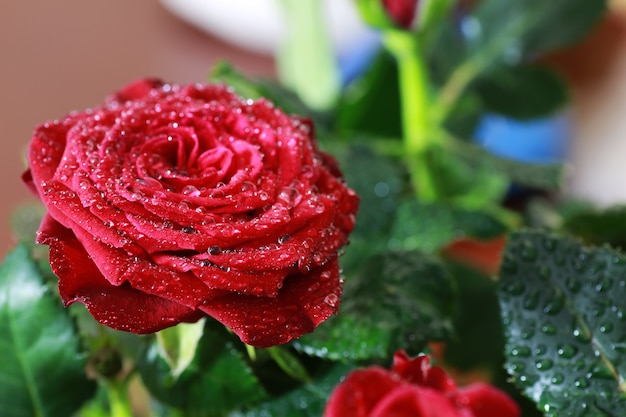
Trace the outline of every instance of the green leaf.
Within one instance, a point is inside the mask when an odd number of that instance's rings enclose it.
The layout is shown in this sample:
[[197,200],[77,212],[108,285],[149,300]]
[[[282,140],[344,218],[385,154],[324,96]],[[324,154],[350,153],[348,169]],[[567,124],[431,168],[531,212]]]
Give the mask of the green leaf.
[[447,263],[446,267],[453,276],[458,287],[459,298],[457,311],[454,317],[455,336],[446,343],[445,354],[445,360],[446,364],[458,369],[467,371],[480,368],[488,372],[492,375],[496,375],[504,360],[502,351],[504,346],[503,333],[497,294],[497,284],[492,278],[473,268],[457,263]]
[[340,364],[336,365],[328,371],[310,383],[305,384],[283,395],[263,403],[259,406],[245,412],[239,412],[231,413],[228,417],[318,417],[322,415],[327,401],[333,389],[349,371],[354,369],[354,364]]
[[437,74],[434,78],[439,80],[442,86],[432,109],[432,118],[442,121],[446,119],[463,93],[478,79],[488,77],[503,66],[513,66],[534,61],[543,54],[565,47],[579,40],[596,24],[607,9],[607,0],[555,0],[551,1],[539,0],[484,0],[479,3],[472,14],[463,18],[459,26],[448,25],[443,28],[437,40],[430,49],[430,58]]
[[559,190],[562,186],[564,173],[564,168],[561,164],[551,163],[543,164],[522,162],[492,154],[483,148],[467,142],[455,141],[453,146],[456,154],[461,156],[469,165],[483,165],[485,171],[504,176],[510,181],[519,185],[542,190],[553,191]]
[[426,203],[415,200],[409,200],[402,203],[397,211],[388,247],[395,250],[419,250],[430,253],[435,252],[455,238],[467,236],[482,239],[488,239],[496,237],[506,232],[507,228],[500,222],[489,215],[480,211],[466,210],[436,203]]
[[501,282],[499,294],[502,316],[505,327],[507,367],[515,382],[524,392],[548,417],[565,416],[580,417],[621,416],[626,415],[626,330],[624,313],[626,309],[626,257],[608,248],[589,248],[575,241],[533,231],[522,231],[512,235],[506,249],[501,270]]
[[567,232],[578,236],[582,238],[587,242],[591,244],[597,244],[606,243],[626,249],[626,207],[622,206],[616,206],[604,210],[590,209],[578,212],[569,216],[565,217],[562,227]]
[[178,378],[183,371],[190,365],[195,355],[198,344],[203,334],[205,323],[203,318],[195,323],[182,323],[172,327],[162,330],[157,333],[157,340],[161,355],[170,366],[173,378]]
[[250,79],[226,62],[219,62],[213,69],[210,76],[210,81],[216,83],[223,83],[231,87],[240,97],[256,100],[261,98],[265,98],[269,100],[287,113],[302,116],[307,116],[313,118],[317,124],[322,124],[321,115],[308,108],[298,97],[295,93],[274,82],[263,80]]
[[512,62],[519,59],[535,58],[539,55],[566,47],[583,38],[607,10],[607,0],[554,0],[550,1],[538,0],[486,0],[480,2],[473,13],[464,24],[474,26],[464,28],[470,51],[475,53],[486,50],[492,50],[499,53],[499,57]]
[[371,257],[365,264],[360,273],[347,279],[342,299],[341,312],[318,327],[316,331],[297,340],[293,346],[310,355],[335,360],[381,358],[389,357],[400,347],[410,353],[419,353],[429,339],[444,339],[450,335],[452,327],[452,317],[456,295],[453,280],[441,263],[434,257],[415,251],[391,252]]
[[355,190],[361,199],[355,228],[350,238],[350,244],[345,250],[345,254],[341,258],[341,263],[346,275],[350,276],[363,265],[363,259],[374,253],[385,251],[389,232],[399,203],[406,184],[402,165],[384,156],[367,146],[360,144],[334,141],[328,144],[328,150],[338,159],[348,185]]
[[264,399],[266,394],[240,351],[235,349],[232,339],[221,327],[210,321],[206,327],[198,345],[194,359],[185,369],[177,379],[172,378],[171,368],[161,355],[159,347],[153,344],[143,357],[139,367],[143,382],[153,396],[164,403],[180,409],[195,416],[207,416],[222,415],[241,406],[253,404]]
[[335,126],[337,131],[344,133],[347,137],[354,132],[365,132],[369,134],[384,137],[402,137],[400,102],[397,67],[395,60],[388,52],[381,51],[364,75],[351,83],[344,91],[337,109]]
[[535,65],[525,65],[521,66],[502,66],[477,83],[476,89],[486,107],[489,111],[517,119],[531,119],[545,116],[554,112],[564,105],[568,99],[567,87],[559,75],[548,67]]
[[87,379],[84,371],[85,361],[78,348],[79,342],[70,319],[42,278],[25,245],[18,245],[5,259],[0,269],[0,359],[0,409],[3,415],[14,417],[44,417],[69,416],[95,393],[95,384]]
[[472,158],[471,154],[461,151],[460,146],[465,144],[458,144],[459,147],[451,146],[430,146],[427,156],[434,180],[437,184],[437,189],[441,196],[441,201],[468,209],[481,209],[487,207],[499,206],[509,186],[509,179],[488,160],[476,158]]

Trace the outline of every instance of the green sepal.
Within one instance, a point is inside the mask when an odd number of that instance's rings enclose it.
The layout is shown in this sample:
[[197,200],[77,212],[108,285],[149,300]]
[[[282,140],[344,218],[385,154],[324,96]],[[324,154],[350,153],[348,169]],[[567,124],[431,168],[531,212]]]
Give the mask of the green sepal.
[[172,376],[177,379],[183,371],[191,364],[195,355],[198,344],[203,334],[206,320],[202,319],[194,323],[181,323],[175,326],[159,331],[156,335],[157,342],[161,356],[164,358],[170,367]]
[[171,367],[162,356],[159,347],[153,343],[141,357],[138,366],[144,384],[154,398],[163,403],[192,415],[205,416],[224,415],[233,410],[256,403],[266,398],[267,394],[249,365],[238,341],[221,326],[213,322],[208,322],[196,350],[193,360],[177,378],[173,378]]

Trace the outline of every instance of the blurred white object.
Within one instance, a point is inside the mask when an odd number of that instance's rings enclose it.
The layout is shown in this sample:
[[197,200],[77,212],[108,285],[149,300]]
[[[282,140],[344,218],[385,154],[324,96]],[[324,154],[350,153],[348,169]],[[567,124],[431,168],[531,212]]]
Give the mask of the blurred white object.
[[[208,0],[159,0],[167,9],[182,19],[204,31],[219,37],[242,48],[265,54],[274,54],[286,33],[286,27],[281,11],[280,0],[230,0],[226,1]],[[336,53],[340,56],[357,46],[364,38],[371,37],[371,32],[362,22],[353,0],[321,0],[324,4],[325,17],[328,23],[327,30],[335,48]]]

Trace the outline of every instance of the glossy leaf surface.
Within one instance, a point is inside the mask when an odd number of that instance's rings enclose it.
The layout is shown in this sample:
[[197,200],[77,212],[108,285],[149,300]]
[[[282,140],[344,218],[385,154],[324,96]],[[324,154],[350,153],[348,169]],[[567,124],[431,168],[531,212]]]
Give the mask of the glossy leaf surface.
[[0,269],[0,359],[0,409],[3,415],[14,417],[46,417],[69,416],[94,394],[96,385],[85,376],[85,359],[79,351],[79,342],[72,323],[57,297],[45,283],[36,266],[29,256],[26,246],[20,245],[7,255]]
[[583,417],[626,416],[626,387],[623,382],[626,375],[626,330],[624,313],[626,309],[626,259],[621,253],[605,248],[588,248],[575,241],[531,231],[524,231],[513,234],[507,246],[501,271],[500,302],[505,329],[507,368],[517,385],[550,417],[562,416]]

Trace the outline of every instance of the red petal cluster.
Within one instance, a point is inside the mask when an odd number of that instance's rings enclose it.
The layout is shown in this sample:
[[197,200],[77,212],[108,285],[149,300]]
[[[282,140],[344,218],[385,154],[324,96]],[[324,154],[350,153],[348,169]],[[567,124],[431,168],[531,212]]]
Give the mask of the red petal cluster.
[[259,347],[280,344],[310,331],[336,311],[342,290],[337,255],[353,227],[359,199],[345,184],[334,158],[318,150],[310,122],[283,113],[266,100],[242,100],[224,85],[173,85],[154,80],[139,80],[109,98],[101,107],[71,114],[62,119],[37,127],[28,152],[29,170],[22,177],[49,210],[39,230],[38,241],[50,245],[50,264],[59,278],[60,293],[65,303],[83,302],[98,321],[113,328],[139,333],[153,332],[175,324],[208,315],[222,322],[248,343]]
[[412,25],[415,18],[416,11],[418,4],[418,0],[382,0],[384,8],[389,16],[397,26],[408,30]]
[[518,417],[520,413],[518,406],[503,392],[489,385],[481,383],[459,389],[442,368],[430,365],[430,358],[426,355],[421,355],[413,359],[409,358],[404,351],[398,351],[394,357],[394,363],[391,371],[375,366],[350,373],[342,383],[336,387],[330,398],[323,417],[494,417]]

